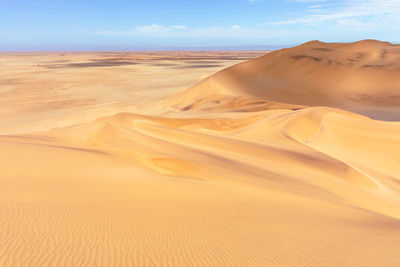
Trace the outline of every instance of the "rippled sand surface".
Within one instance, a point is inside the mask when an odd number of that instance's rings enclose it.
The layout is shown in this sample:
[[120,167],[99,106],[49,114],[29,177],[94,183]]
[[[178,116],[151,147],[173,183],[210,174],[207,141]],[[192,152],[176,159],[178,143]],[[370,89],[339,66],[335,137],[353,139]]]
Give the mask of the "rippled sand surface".
[[[0,59],[0,234],[0,266],[400,266],[400,122],[376,120],[335,107],[321,107],[320,94],[311,101],[282,101],[288,95],[284,90],[280,99],[258,93],[273,86],[261,78],[243,81],[244,74],[263,69],[263,64],[255,66],[262,58],[243,63],[206,78],[227,67],[261,55],[266,52],[223,52],[119,53],[83,53],[1,54]],[[296,64],[306,64],[313,68],[314,60],[302,57]],[[369,104],[361,101],[358,106],[368,108]]]

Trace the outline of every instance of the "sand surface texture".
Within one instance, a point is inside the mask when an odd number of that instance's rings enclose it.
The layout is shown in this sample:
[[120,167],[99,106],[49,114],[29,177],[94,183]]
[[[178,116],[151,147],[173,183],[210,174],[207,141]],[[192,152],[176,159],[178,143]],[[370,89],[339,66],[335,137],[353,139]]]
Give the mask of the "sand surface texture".
[[[400,122],[393,121],[399,109],[395,95],[400,95],[398,47],[373,40],[350,44],[329,44],[313,42],[291,49],[274,52],[210,75],[227,67],[264,54],[255,52],[93,53],[1,54],[0,62],[0,266],[400,266]],[[366,117],[370,112],[387,121]],[[351,63],[347,58],[362,54],[360,58]],[[378,60],[384,67],[366,67],[362,65],[377,65]],[[346,105],[352,106],[357,113],[346,111]]]

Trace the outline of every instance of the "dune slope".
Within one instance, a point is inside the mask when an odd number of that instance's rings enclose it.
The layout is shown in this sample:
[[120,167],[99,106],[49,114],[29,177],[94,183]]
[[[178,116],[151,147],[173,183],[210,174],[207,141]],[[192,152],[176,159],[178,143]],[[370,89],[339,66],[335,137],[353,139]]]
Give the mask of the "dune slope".
[[[215,116],[204,119],[181,119],[153,117],[124,113],[97,120],[91,123],[42,133],[0,137],[2,170],[2,224],[6,226],[1,236],[7,246],[2,246],[0,261],[2,265],[38,265],[42,266],[67,265],[194,265],[198,266],[243,265],[261,266],[267,264],[278,266],[340,265],[393,266],[400,264],[397,257],[400,234],[400,183],[396,154],[386,154],[380,159],[374,158],[374,152],[398,151],[400,124],[394,123],[380,124],[367,118],[332,110],[310,108],[297,111],[281,110],[247,114],[231,118]],[[356,155],[361,137],[366,141],[371,135],[365,137],[357,131],[363,132],[372,127],[385,131],[382,141],[392,141],[392,148],[376,145],[377,151],[370,150],[370,155]],[[350,121],[360,124],[357,130],[343,133],[343,123]],[[329,139],[335,138],[336,147]]]
[[180,108],[184,108],[192,104],[187,101],[197,95],[197,103],[200,98],[204,100],[208,97],[218,95],[240,96],[253,99],[291,104],[313,106],[328,106],[346,109],[378,119],[391,120],[400,120],[400,46],[373,40],[366,40],[349,44],[335,43],[326,43],[314,41],[292,48],[284,49],[270,53],[266,55],[231,67],[221,71],[196,85],[184,95],[178,96],[173,103]]
[[[142,97],[137,100],[141,106],[152,105],[151,112],[122,112],[85,122],[77,118],[77,123],[64,127],[7,133],[0,135],[0,266],[400,266],[400,210],[400,122],[379,121],[341,109],[326,107],[308,107],[309,103],[280,103],[286,94],[283,88],[282,99],[272,99],[248,88],[230,77],[220,82],[219,77],[246,64],[252,64],[261,58],[228,69],[173,97],[168,89],[164,108],[160,103],[160,90],[149,101]],[[227,82],[238,87],[227,87]],[[134,103],[135,99],[123,99]],[[241,73],[235,79],[242,79]]]

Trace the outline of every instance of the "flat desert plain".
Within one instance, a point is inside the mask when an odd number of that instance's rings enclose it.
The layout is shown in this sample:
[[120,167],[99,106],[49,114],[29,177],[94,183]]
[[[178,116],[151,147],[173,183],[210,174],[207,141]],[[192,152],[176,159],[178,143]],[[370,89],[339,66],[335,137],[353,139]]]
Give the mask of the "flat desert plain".
[[0,266],[400,266],[400,122],[398,122],[400,91],[400,47],[388,43],[369,40],[350,44],[331,44],[312,42],[293,48],[272,52],[117,52],[95,53],[3,53],[0,58]]

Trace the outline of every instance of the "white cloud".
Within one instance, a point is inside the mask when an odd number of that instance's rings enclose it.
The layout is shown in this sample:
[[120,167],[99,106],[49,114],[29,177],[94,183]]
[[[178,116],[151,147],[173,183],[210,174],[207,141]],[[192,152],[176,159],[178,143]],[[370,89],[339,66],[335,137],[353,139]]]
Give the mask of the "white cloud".
[[325,41],[352,41],[369,38],[388,40],[394,42],[398,42],[397,36],[400,36],[400,0],[344,0],[337,2],[327,0],[320,3],[310,2],[303,16],[289,17],[285,19],[263,23],[252,26],[246,26],[234,24],[222,26],[204,27],[190,27],[183,25],[140,25],[124,30],[102,30],[86,32],[92,34],[108,36],[131,36],[139,40],[150,40],[147,38],[161,38],[165,41],[174,40],[178,42],[199,42],[207,40],[219,40],[224,43],[234,40],[238,43],[249,44],[258,44],[262,43],[273,44],[287,44],[303,42],[314,39],[319,39]]
[[303,3],[318,2],[324,2],[327,0],[284,0],[284,2],[288,2]]
[[247,35],[260,31],[260,29],[247,29],[241,25],[223,26],[206,27],[198,28],[189,28],[184,25],[176,25],[168,26],[164,25],[152,24],[153,25],[136,26],[128,30],[120,30],[116,31],[110,30],[104,30],[92,31],[88,33],[99,35],[139,36],[178,36],[185,37],[192,36],[194,37],[199,36],[203,36],[207,37],[212,36],[220,37],[225,36],[235,36],[237,37],[239,33]]
[[188,28],[184,25],[177,25],[167,26],[155,24],[151,24],[153,25],[137,26],[135,27],[133,31],[133,32],[146,33],[160,33],[173,31],[182,30],[187,30]]
[[241,25],[234,25],[230,27],[230,28],[234,30],[238,30],[242,29]]
[[172,25],[174,26],[169,26],[169,28],[179,30],[188,30],[188,28],[184,25]]
[[164,31],[165,29],[165,27],[161,25],[154,24],[152,25],[140,26],[136,26],[135,28],[138,32],[149,33]]
[[304,38],[301,32],[294,32],[282,29],[275,29],[272,27],[260,27],[250,28],[239,25],[204,27],[198,27],[194,28],[186,27],[175,27],[155,24],[155,25],[135,26],[128,30],[108,30],[86,31],[83,33],[107,37],[114,37],[128,38],[138,43],[154,42],[154,40],[159,40],[160,44],[166,45],[171,44],[179,46],[183,45],[206,46],[218,46],[237,45],[241,46],[254,45],[282,45],[291,44],[293,41],[288,42],[285,38],[289,37],[296,39]]
[[[314,5],[309,7],[309,15],[280,21],[269,22],[263,24],[278,25],[298,24],[315,25],[320,25],[324,23],[338,23],[339,25],[343,25],[347,23],[353,23],[364,24],[368,22],[377,25],[381,23],[400,23],[400,0],[346,0],[334,5]],[[310,1],[308,0],[290,0],[293,1]]]

